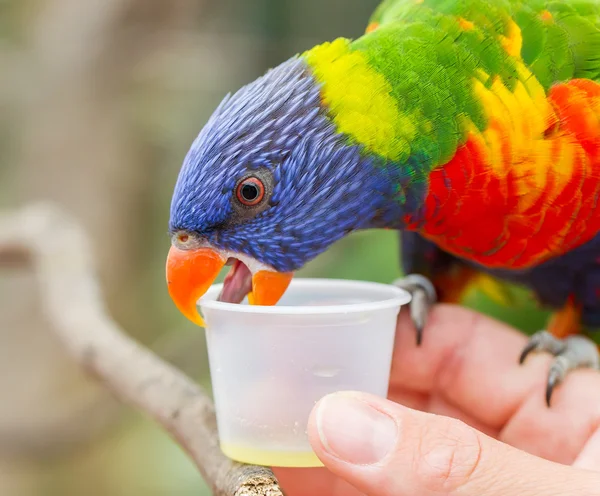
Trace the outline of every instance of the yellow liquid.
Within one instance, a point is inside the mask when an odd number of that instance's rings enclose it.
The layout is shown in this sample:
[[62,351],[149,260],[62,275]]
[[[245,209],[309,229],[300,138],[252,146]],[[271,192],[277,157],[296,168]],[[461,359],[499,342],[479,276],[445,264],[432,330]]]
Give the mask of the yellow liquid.
[[321,467],[324,465],[313,452],[270,451],[257,450],[250,447],[223,443],[220,446],[223,453],[228,457],[239,462],[243,463],[273,467]]

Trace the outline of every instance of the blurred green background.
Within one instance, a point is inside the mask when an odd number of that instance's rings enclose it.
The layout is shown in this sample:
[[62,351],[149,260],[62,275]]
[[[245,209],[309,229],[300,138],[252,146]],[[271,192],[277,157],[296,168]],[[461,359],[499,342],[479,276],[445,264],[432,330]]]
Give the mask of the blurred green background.
[[[37,200],[53,200],[79,218],[91,236],[103,290],[111,313],[132,336],[156,350],[203,384],[209,384],[203,334],[176,311],[166,292],[163,266],[169,243],[166,231],[171,190],[186,150],[222,97],[296,53],[337,36],[356,37],[363,32],[376,0],[0,0],[0,203],[3,208],[15,208]],[[5,271],[0,278],[0,496],[191,495],[207,494],[203,481],[183,452],[161,430],[140,413],[119,406],[100,386],[86,377],[68,359],[53,338],[41,311],[34,277],[26,271]],[[299,276],[335,277],[389,282],[399,276],[397,238],[394,232],[361,232],[344,239],[306,267]],[[545,315],[527,300],[510,312],[478,294],[471,294],[466,303],[529,331],[542,327]]]

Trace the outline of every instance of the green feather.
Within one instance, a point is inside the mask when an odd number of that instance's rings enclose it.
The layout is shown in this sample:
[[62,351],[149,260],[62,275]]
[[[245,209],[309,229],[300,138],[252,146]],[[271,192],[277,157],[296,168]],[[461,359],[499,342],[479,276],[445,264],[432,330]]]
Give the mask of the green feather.
[[452,157],[458,145],[462,144],[466,138],[460,131],[460,117],[467,116],[480,129],[484,129],[487,125],[482,106],[473,96],[470,82],[479,68],[491,76],[500,76],[511,90],[518,79],[514,60],[507,54],[497,36],[505,29],[503,21],[491,21],[478,16],[478,21],[489,26],[488,31],[477,27],[469,32],[461,28],[456,16],[449,16],[442,12],[435,11],[426,4],[394,2],[396,20],[391,19],[386,12],[382,12],[389,20],[375,32],[365,36],[353,43],[352,47],[366,55],[371,66],[386,77],[392,86],[392,94],[401,109],[411,114],[422,113],[421,128],[412,145],[413,151],[429,157],[433,164],[444,163]]
[[[546,89],[558,82],[563,82],[573,78],[589,78],[595,80],[600,79],[600,2],[596,0],[577,0],[555,1],[533,0],[426,0],[421,3],[404,0],[384,0],[374,12],[371,21],[381,25],[399,21],[406,24],[417,20],[427,22],[440,16],[462,17],[474,23],[487,39],[497,38],[504,30],[506,19],[513,19],[521,30],[523,41],[522,58]],[[495,53],[491,52],[485,60],[490,64],[500,62]],[[552,20],[544,22],[539,14],[547,10],[552,16]],[[508,81],[496,65],[496,72]]]

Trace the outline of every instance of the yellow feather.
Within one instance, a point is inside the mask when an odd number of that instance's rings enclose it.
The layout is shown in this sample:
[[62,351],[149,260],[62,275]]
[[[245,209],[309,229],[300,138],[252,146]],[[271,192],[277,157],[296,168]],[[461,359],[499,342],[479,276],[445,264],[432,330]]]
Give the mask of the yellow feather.
[[362,54],[351,50],[347,39],[340,38],[332,42],[319,45],[305,53],[304,56],[313,69],[316,78],[322,85],[322,92],[324,103],[329,106],[335,123],[339,131],[347,134],[363,145],[369,150],[391,160],[401,160],[406,158],[410,152],[409,143],[416,137],[417,129],[415,123],[419,122],[424,126],[428,125],[421,116],[411,115],[401,112],[396,101],[391,94],[392,87],[385,77],[372,68]]
[[473,281],[470,289],[479,290],[495,302],[501,305],[509,306],[514,304],[514,296],[506,285],[501,281],[493,277],[483,273],[477,275]]
[[500,39],[503,46],[509,55],[520,58],[521,56],[522,43],[523,41],[521,31],[518,25],[514,21],[510,20],[508,27],[508,32],[507,36],[501,36]]

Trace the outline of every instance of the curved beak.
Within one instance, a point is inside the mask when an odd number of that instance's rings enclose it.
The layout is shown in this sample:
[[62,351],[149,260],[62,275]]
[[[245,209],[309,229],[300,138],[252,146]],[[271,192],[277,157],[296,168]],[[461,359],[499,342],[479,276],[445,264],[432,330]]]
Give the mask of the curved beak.
[[248,295],[248,302],[252,305],[258,305],[271,306],[276,304],[284,294],[292,279],[294,273],[284,273],[261,270],[252,276],[252,290]]
[[[198,299],[205,294],[227,262],[227,258],[216,250],[208,247],[204,247],[193,250],[182,250],[172,245],[167,258],[166,271],[167,285],[170,296],[181,313],[191,321],[201,327],[205,327],[205,323],[198,311],[197,306]],[[252,289],[248,294],[248,300],[251,305],[275,305],[285,292],[291,281],[293,273],[282,273],[265,270],[261,270],[252,275]]]
[[166,272],[168,291],[175,304],[182,314],[197,325],[205,327],[204,321],[198,312],[196,304],[198,300],[208,289],[214,281],[227,261],[221,254],[210,248],[200,248],[193,250],[184,250],[171,246],[167,259]]

